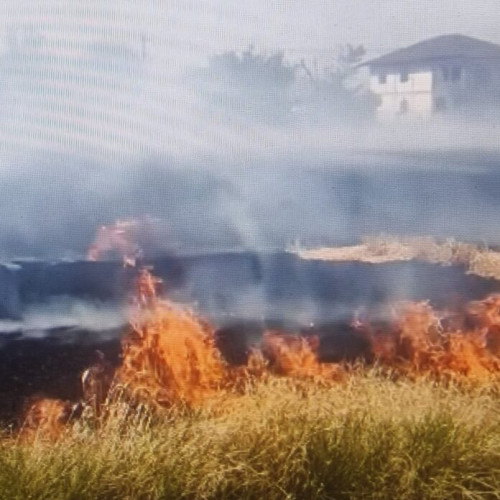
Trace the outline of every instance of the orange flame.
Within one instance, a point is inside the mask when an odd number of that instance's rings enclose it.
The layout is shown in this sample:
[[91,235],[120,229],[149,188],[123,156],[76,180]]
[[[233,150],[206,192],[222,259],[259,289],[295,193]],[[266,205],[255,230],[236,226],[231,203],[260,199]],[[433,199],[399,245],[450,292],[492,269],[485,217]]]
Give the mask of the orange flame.
[[34,397],[29,400],[22,418],[22,424],[19,436],[21,440],[31,442],[35,440],[54,441],[60,438],[65,428],[66,424],[72,416],[73,406],[70,402],[56,399]]
[[369,333],[375,358],[384,366],[395,368],[410,376],[430,375],[434,378],[459,382],[486,383],[498,382],[500,373],[499,345],[500,341],[500,316],[498,312],[499,297],[489,297],[482,301],[471,303],[466,314],[470,316],[472,310],[476,326],[471,329],[464,328],[471,318],[462,318],[463,328],[457,328],[457,320],[449,321],[450,327],[446,326],[447,314],[440,315],[426,302],[401,304],[396,309],[396,320],[388,331],[377,333],[370,331],[370,325],[365,327]]
[[[159,408],[182,403],[189,407],[199,405],[224,390],[245,387],[244,381],[276,375],[323,384],[343,380],[346,369],[337,364],[320,363],[318,359],[319,339],[315,337],[290,336],[276,331],[268,331],[263,336],[260,348],[252,348],[246,366],[241,369],[228,366],[215,346],[214,329],[185,308],[159,297],[157,293],[161,280],[153,275],[150,269],[143,267],[138,272],[129,327],[122,340],[122,363],[113,375],[103,358],[83,374],[84,405],[92,406],[97,416],[109,388],[120,386],[129,394]],[[352,324],[368,342],[371,351],[366,359],[375,359],[381,365],[409,377],[430,376],[438,380],[482,384],[500,383],[500,295],[493,295],[481,301],[471,302],[458,314],[435,311],[427,302],[395,304],[392,316],[382,328],[355,314]],[[141,251],[132,238],[137,222],[129,220],[100,228],[88,254],[89,259],[96,260],[109,251],[118,251],[128,265],[134,265]],[[34,429],[51,438],[59,435],[69,417],[69,404],[56,400],[40,400],[31,404],[25,418],[24,433],[29,434]]]
[[100,227],[93,242],[89,248],[87,254],[87,259],[93,261],[99,260],[108,253],[113,251],[118,252],[126,266],[135,266],[137,259],[142,256],[142,251],[135,242],[135,237],[139,224],[137,220],[133,219],[117,220],[113,225],[107,226],[104,225]]
[[214,344],[214,336],[211,328],[197,319],[191,312],[168,301],[158,299],[155,292],[158,281],[148,270],[144,269],[140,272],[137,283],[139,306],[128,332],[123,338],[123,362],[116,374],[116,381],[136,393],[145,393],[151,401],[163,406],[181,402],[190,406],[198,403],[218,389],[223,383],[225,376],[225,366]]
[[338,365],[330,364],[320,364],[317,357],[317,350],[319,346],[319,341],[317,337],[312,337],[306,338],[295,336],[286,335],[275,331],[268,331],[263,335],[262,344],[262,351],[266,357],[270,360],[270,366],[273,371],[280,375],[296,378],[309,378],[318,381],[323,381],[340,378],[341,374],[341,370]]
[[[338,365],[319,363],[317,354],[319,342],[317,337],[302,338],[271,331],[264,333],[260,349],[251,350],[246,370],[232,370],[223,361],[215,346],[213,329],[187,310],[157,297],[157,289],[161,281],[153,275],[149,269],[143,268],[139,272],[136,284],[135,309],[130,328],[123,342],[123,362],[117,373],[116,380],[136,391],[145,391],[155,403],[170,404],[180,401],[190,405],[197,404],[221,387],[238,384],[238,378],[244,373],[255,377],[270,373],[300,379],[306,378],[324,382],[342,379],[342,370]],[[450,313],[438,313],[426,302],[397,304],[393,308],[393,319],[379,332],[368,322],[355,316],[352,325],[358,329],[371,347],[371,352],[367,359],[375,359],[384,366],[390,367],[410,376],[431,375],[438,378],[487,382],[498,379],[500,346],[500,295],[469,304],[461,315],[452,319]],[[105,250],[116,249],[127,259],[139,249],[130,242],[137,221],[119,221],[115,226],[100,229],[89,255],[98,256]]]

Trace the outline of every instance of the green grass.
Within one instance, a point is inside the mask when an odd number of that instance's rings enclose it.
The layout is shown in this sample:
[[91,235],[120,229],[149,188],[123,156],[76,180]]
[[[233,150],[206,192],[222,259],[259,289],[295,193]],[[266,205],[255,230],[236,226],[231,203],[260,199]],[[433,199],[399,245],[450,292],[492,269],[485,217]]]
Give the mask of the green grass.
[[153,416],[142,408],[133,412],[123,403],[114,403],[113,416],[95,426],[93,421],[81,421],[74,424],[57,443],[48,443],[40,440],[27,445],[7,436],[0,442],[0,498],[12,500],[105,499],[339,499],[358,498],[459,499],[500,498],[500,397],[490,390],[463,391],[455,387],[444,387],[428,381],[392,381],[373,372],[358,371],[343,383],[327,387],[276,378],[250,386],[244,395],[222,395],[199,410],[174,409],[162,416]]

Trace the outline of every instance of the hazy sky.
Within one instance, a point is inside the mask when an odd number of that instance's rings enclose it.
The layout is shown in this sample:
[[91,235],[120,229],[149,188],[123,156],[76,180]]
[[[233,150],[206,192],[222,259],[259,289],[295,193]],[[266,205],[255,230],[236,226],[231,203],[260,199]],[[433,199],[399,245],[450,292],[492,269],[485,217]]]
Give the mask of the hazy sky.
[[264,49],[284,48],[292,51],[319,52],[329,50],[338,43],[362,43],[373,53],[410,44],[424,38],[443,33],[458,32],[491,40],[500,43],[500,10],[498,0],[482,0],[478,3],[467,0],[317,0],[254,0],[250,2],[229,2],[225,0],[172,0],[168,1],[122,0],[93,1],[89,0],[2,0],[0,12],[3,23],[11,26],[17,23],[38,23],[46,29],[64,31],[70,38],[79,35],[72,28],[76,22],[85,22],[101,29],[107,36],[121,37],[127,32],[141,31],[161,41],[165,52],[202,57],[215,51],[233,48],[242,48],[251,44]]
[[[235,110],[209,96],[193,73],[181,80],[188,68],[206,64],[209,56],[228,50],[242,50],[253,44],[258,51],[283,49],[290,60],[306,57],[326,64],[339,43],[365,44],[369,57],[440,34],[458,32],[500,43],[500,0],[467,1],[463,0],[337,0],[254,0],[248,3],[223,0],[0,0],[0,252],[31,254],[67,249],[82,250],[97,225],[117,218],[148,213],[173,220],[173,226],[191,228],[194,235],[212,233],[211,223],[237,233],[246,242],[266,241],[258,221],[273,220],[285,204],[296,206],[282,225],[291,228],[289,236],[302,235],[297,226],[314,228],[323,203],[330,203],[340,232],[358,223],[353,214],[359,209],[371,214],[371,198],[378,198],[378,189],[358,196],[356,181],[335,192],[318,180],[319,192],[312,188],[303,196],[307,175],[289,182],[286,174],[270,179],[275,165],[313,165],[355,147],[414,146],[448,144],[498,145],[498,128],[451,127],[439,133],[427,126],[420,130],[374,130],[359,123],[350,127],[341,106],[326,109],[338,113],[340,126],[318,121],[293,121],[290,127],[276,127],[252,118],[245,107]],[[389,201],[378,215],[383,223],[393,212]],[[221,95],[231,95],[231,80],[221,79]],[[264,158],[274,167],[268,171],[252,173]],[[413,216],[421,203],[420,197],[401,213]],[[205,181],[197,182],[201,166],[205,166]],[[460,225],[468,206],[456,216]],[[266,86],[249,95],[267,94]],[[456,191],[464,203],[473,199]],[[91,176],[83,166],[95,165]],[[434,212],[424,220],[440,220]],[[360,222],[373,220],[361,213]],[[324,223],[333,231],[328,215]],[[266,104],[272,115],[272,98]],[[276,192],[265,190],[272,184]]]
[[[369,57],[440,34],[458,32],[500,43],[500,15],[499,0],[472,2],[468,0],[280,0],[254,0],[250,2],[229,2],[225,0],[1,0],[0,5],[0,106],[2,110],[0,121],[1,147],[7,146],[16,151],[30,146],[66,151],[72,143],[78,151],[121,151],[129,159],[132,151],[156,150],[185,151],[198,148],[201,143],[220,150],[231,144],[266,140],[268,134],[258,130],[239,133],[234,123],[222,125],[210,116],[200,116],[199,94],[172,80],[172,76],[183,74],[188,68],[206,64],[209,56],[228,50],[242,50],[253,44],[258,51],[285,50],[286,56],[292,63],[304,58],[310,63],[316,59],[320,69],[328,64],[337,45],[347,43],[362,44],[367,48]],[[115,56],[121,49],[129,54],[120,62]]]

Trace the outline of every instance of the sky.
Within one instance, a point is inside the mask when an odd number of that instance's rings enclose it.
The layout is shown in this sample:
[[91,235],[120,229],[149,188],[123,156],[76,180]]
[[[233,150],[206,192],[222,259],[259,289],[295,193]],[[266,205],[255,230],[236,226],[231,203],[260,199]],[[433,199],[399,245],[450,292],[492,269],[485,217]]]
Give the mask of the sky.
[[[296,51],[316,51],[329,50],[338,43],[361,43],[375,53],[413,43],[425,38],[443,33],[458,32],[487,39],[500,43],[500,11],[497,0],[482,0],[478,3],[467,0],[338,0],[255,0],[251,2],[228,2],[224,0],[200,0],[150,1],[112,0],[98,2],[94,0],[66,2],[59,0],[3,0],[0,7],[4,26],[27,22],[41,25],[53,23],[63,29],[82,21],[86,21],[109,32],[115,28],[114,37],[140,30],[160,39],[166,52],[180,52],[191,57],[207,55],[215,51],[247,47],[250,43],[265,49],[288,49]],[[69,29],[65,34],[73,37],[76,33]]]

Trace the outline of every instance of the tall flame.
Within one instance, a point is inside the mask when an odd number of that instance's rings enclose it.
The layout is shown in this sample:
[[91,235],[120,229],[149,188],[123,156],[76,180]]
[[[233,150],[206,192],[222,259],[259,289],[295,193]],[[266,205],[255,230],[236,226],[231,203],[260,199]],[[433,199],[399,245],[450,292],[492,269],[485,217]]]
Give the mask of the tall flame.
[[116,374],[116,381],[137,393],[146,394],[149,400],[160,405],[170,405],[177,402],[182,402],[190,406],[199,403],[222,385],[225,377],[225,367],[220,355],[215,347],[213,331],[209,325],[201,322],[189,311],[166,300],[160,300],[156,294],[156,287],[160,282],[146,269],[142,269],[137,280],[138,307],[130,323],[129,330],[123,338],[123,361]]
[[[130,324],[122,339],[122,362],[113,374],[103,358],[83,374],[84,406],[92,406],[95,415],[99,415],[108,388],[121,387],[128,394],[158,408],[181,404],[191,407],[202,404],[213,396],[246,386],[243,382],[273,375],[322,383],[334,383],[345,378],[347,368],[337,364],[318,362],[318,351],[320,344],[318,337],[289,336],[277,331],[265,331],[259,348],[250,349],[247,365],[242,368],[229,367],[216,347],[214,329],[188,309],[161,297],[157,291],[162,282],[145,266],[137,271],[136,286],[130,310]],[[381,329],[367,319],[355,316],[351,326],[359,331],[371,351],[365,359],[373,359],[381,365],[408,377],[430,376],[437,380],[477,384],[499,384],[500,377],[500,295],[493,295],[481,301],[471,302],[459,313],[437,312],[426,302],[394,304],[392,316]],[[126,265],[134,265],[142,250],[132,241],[137,225],[136,221],[128,220],[100,228],[88,253],[88,258],[93,261],[112,251],[120,253]],[[25,418],[25,429],[41,429],[49,436],[58,436],[68,417],[68,403],[55,400],[39,400],[32,404]]]

